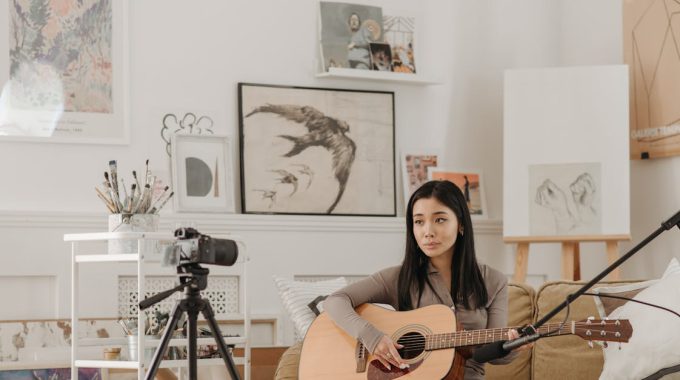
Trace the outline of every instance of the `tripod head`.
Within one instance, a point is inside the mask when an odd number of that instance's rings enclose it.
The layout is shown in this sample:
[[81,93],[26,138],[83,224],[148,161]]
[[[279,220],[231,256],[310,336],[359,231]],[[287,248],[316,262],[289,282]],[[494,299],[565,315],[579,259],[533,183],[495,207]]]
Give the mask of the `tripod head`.
[[179,278],[180,284],[173,288],[156,294],[143,300],[139,304],[140,311],[146,309],[157,303],[162,301],[170,296],[174,293],[184,289],[187,295],[194,295],[207,288],[208,281],[209,269],[201,267],[198,263],[185,263],[177,266],[177,271]]
[[179,277],[180,283],[199,291],[207,289],[207,280],[209,273],[209,269],[202,267],[197,263],[189,263],[177,266],[177,272]]

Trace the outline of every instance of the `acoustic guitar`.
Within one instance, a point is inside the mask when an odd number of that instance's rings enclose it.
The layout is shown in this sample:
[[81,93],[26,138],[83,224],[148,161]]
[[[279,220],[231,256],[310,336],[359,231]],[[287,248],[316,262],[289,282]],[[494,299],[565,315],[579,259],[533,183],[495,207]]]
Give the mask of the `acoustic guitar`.
[[[464,359],[457,353],[456,349],[506,340],[508,331],[512,327],[455,332],[456,320],[454,312],[445,305],[434,305],[403,312],[397,312],[370,304],[364,304],[355,309],[358,314],[404,347],[398,350],[401,357],[409,364],[409,368],[400,369],[393,366],[388,370],[368,352],[362,344],[347,334],[332,321],[325,312],[315,319],[304,338],[299,368],[299,380],[334,379],[355,380],[463,379]],[[633,331],[628,320],[589,320],[547,324],[539,328],[539,333],[552,336],[573,334],[587,340],[627,342]]]

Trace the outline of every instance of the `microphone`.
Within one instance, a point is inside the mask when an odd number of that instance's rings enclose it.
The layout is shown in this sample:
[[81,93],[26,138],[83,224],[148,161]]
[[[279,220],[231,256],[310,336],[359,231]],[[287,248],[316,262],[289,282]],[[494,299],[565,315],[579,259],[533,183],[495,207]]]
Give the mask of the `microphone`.
[[489,361],[507,356],[510,352],[514,349],[532,342],[539,339],[541,335],[538,333],[518,338],[510,341],[504,340],[485,345],[475,350],[473,357],[474,360],[480,363],[485,363]]

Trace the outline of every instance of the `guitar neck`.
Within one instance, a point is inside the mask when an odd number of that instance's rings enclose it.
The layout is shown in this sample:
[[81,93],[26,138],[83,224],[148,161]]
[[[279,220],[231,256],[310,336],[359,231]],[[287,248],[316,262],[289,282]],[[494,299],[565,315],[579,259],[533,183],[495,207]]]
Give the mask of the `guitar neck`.
[[[508,339],[508,333],[513,327],[476,330],[439,334],[433,334],[426,336],[425,350],[434,350],[486,344]],[[573,334],[574,322],[570,322],[563,325],[560,323],[552,323],[541,326],[537,331],[541,334],[549,334],[552,336]]]

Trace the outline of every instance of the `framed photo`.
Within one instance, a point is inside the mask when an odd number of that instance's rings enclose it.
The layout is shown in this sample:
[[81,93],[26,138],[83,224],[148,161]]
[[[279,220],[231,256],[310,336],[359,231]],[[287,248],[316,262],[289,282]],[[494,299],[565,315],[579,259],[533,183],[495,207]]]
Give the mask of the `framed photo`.
[[428,176],[430,180],[447,180],[457,185],[461,190],[466,199],[472,219],[487,219],[488,217],[485,194],[482,179],[482,173],[477,170],[452,170],[444,168],[428,167]]
[[407,204],[411,196],[415,190],[428,181],[428,168],[437,166],[440,159],[440,153],[432,151],[434,152],[422,153],[402,152],[401,156],[403,189],[404,193],[404,203]]
[[57,2],[33,1],[12,1],[7,12],[0,12],[0,25],[7,25],[0,30],[0,101],[0,140],[81,143],[124,144],[129,143],[128,100],[128,59],[127,44],[128,38],[127,17],[128,1],[92,0]]
[[390,46],[392,65],[392,71],[402,73],[407,73],[416,74],[416,66],[415,47],[417,46],[415,38],[416,32],[416,17],[413,15],[393,15],[389,13],[383,15],[384,37],[385,42]]
[[173,187],[176,194],[174,198],[174,206],[176,212],[234,212],[234,195],[230,144],[228,137],[215,135],[173,135],[172,140],[172,169]]
[[240,83],[238,87],[239,99],[242,209],[244,213],[396,216],[394,138],[394,92],[386,92],[279,86]]

